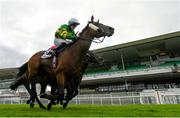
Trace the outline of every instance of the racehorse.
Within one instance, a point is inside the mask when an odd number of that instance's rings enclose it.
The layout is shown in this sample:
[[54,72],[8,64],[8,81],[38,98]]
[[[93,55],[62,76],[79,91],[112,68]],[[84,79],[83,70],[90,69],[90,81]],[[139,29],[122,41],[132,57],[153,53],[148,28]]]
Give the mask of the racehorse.
[[94,18],[92,15],[91,20],[88,24],[79,35],[79,37],[74,44],[73,44],[65,49],[64,51],[59,54],[58,55],[57,62],[57,66],[54,70],[52,67],[51,60],[46,59],[44,60],[41,59],[42,52],[39,52],[33,55],[30,59],[28,63],[28,76],[27,78],[29,82],[37,81],[35,79],[35,77],[39,74],[37,73],[42,70],[39,69],[42,69],[50,75],[49,77],[52,77],[49,79],[56,79],[58,87],[58,96],[56,96],[57,99],[62,100],[64,99],[64,83],[66,78],[70,78],[74,75],[76,74],[76,70],[80,65],[84,57],[89,49],[92,42],[94,38],[98,38],[108,36],[112,36],[112,35],[114,32],[114,28],[102,24],[98,22],[94,22]]
[[[62,52],[59,54],[58,55],[57,62],[57,66],[55,69],[52,67],[51,60],[49,59],[43,59],[43,60],[40,58],[43,53],[42,52],[38,52],[32,56],[28,62],[28,69],[26,73],[27,77],[26,78],[29,84],[37,81],[37,77],[39,72],[43,71],[44,74],[48,75],[48,79],[53,80],[51,81],[56,81],[58,86],[58,93],[55,97],[55,99],[62,100],[64,99],[64,89],[65,81],[66,79],[76,77],[75,75],[78,75],[76,70],[81,64],[84,56],[87,52],[94,38],[98,38],[108,36],[108,37],[113,35],[114,31],[114,28],[102,24],[98,22],[94,22],[94,18],[92,15],[90,23],[89,21],[87,25],[84,29],[83,29],[75,43],[68,47]],[[30,88],[26,88],[29,89],[30,93],[32,93]]]

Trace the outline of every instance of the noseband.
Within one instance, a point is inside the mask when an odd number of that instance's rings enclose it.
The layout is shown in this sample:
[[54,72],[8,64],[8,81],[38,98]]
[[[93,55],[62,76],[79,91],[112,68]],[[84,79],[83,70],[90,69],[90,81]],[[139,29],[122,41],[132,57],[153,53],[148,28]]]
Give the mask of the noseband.
[[[106,36],[104,36],[102,40],[98,38],[89,39],[85,38],[84,38],[80,36],[79,38],[86,41],[91,41],[95,43],[102,43],[104,40]],[[97,32],[99,31],[97,30],[101,29],[95,25],[91,23],[90,24],[89,22],[88,27]],[[104,30],[102,28],[101,30],[104,32]]]

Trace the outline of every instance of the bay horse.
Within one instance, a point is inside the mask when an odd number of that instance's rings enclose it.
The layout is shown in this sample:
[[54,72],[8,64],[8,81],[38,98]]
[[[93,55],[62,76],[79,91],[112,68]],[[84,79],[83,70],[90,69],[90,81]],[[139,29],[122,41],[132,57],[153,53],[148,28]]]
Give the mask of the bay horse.
[[114,28],[102,24],[98,22],[94,22],[94,19],[92,15],[91,20],[79,35],[79,37],[76,42],[72,45],[68,47],[62,52],[59,54],[58,55],[57,62],[57,66],[54,70],[52,67],[51,60],[49,59],[43,59],[43,60],[40,58],[43,53],[42,52],[38,52],[32,56],[28,62],[27,79],[28,82],[31,83],[37,81],[36,78],[41,70],[41,69],[44,70],[44,73],[47,73],[49,78],[50,79],[56,81],[58,86],[58,95],[54,97],[57,99],[62,100],[64,99],[64,85],[66,78],[73,78],[73,75],[76,75],[76,70],[80,65],[82,61],[83,57],[87,52],[94,38],[98,38],[108,36],[108,37],[113,35],[114,31]]
[[98,22],[94,22],[94,18],[92,15],[90,23],[89,21],[87,25],[84,29],[83,29],[75,43],[68,47],[62,52],[59,54],[58,55],[57,62],[57,66],[54,70],[52,67],[51,60],[47,59],[41,59],[42,52],[38,52],[32,56],[28,62],[28,76],[27,78],[30,83],[34,81],[36,81],[35,78],[38,74],[41,68],[42,69],[50,75],[49,77],[52,77],[49,79],[56,79],[56,80],[58,87],[58,96],[56,96],[56,99],[63,100],[64,98],[64,83],[67,77],[73,77],[74,74],[76,74],[76,70],[80,65],[84,57],[89,49],[92,42],[94,38],[98,38],[108,36],[108,37],[113,35],[114,31],[114,28],[111,27],[100,23]]

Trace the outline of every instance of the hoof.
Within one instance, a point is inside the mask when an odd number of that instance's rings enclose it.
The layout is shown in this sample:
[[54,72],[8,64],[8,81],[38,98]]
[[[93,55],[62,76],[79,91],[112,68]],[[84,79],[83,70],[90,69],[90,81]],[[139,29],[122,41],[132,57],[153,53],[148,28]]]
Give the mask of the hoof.
[[60,105],[64,105],[63,101],[61,99],[60,104]]
[[46,107],[42,106],[39,107],[42,109],[46,109]]
[[47,107],[48,112],[49,110],[50,112],[51,107],[49,104]]
[[42,93],[40,96],[40,98],[46,98],[47,96],[47,94],[46,93]]
[[33,108],[34,107],[34,103],[30,103],[30,108]]
[[68,104],[64,104],[63,107],[63,109],[66,109],[67,105]]
[[55,105],[59,103],[58,99],[57,101],[56,99],[53,104]]
[[30,99],[28,100],[27,100],[26,104],[30,104],[35,102],[35,100]]
[[49,112],[52,106],[52,104],[50,102],[47,106],[47,109]]
[[26,104],[30,104],[30,100],[31,102],[30,98],[29,100],[27,100]]

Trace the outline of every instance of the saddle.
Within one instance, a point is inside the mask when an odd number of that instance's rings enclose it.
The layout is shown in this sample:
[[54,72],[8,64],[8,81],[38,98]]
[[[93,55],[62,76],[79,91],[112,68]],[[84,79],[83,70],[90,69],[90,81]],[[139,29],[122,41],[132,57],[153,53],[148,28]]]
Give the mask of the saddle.
[[40,57],[43,59],[52,59],[52,62],[53,68],[56,68],[56,59],[59,53],[63,52],[65,49],[65,48],[69,47],[74,44],[77,40],[67,45],[66,43],[62,43],[58,48],[56,45],[51,46],[47,51],[44,51],[43,55]]
[[52,59],[52,62],[53,68],[56,68],[56,59],[59,53],[63,51],[67,46],[67,45],[68,44],[64,43],[62,44],[58,47],[55,45],[51,46],[48,50],[44,51],[42,55],[41,54],[41,59]]

